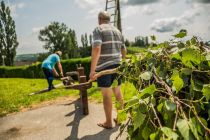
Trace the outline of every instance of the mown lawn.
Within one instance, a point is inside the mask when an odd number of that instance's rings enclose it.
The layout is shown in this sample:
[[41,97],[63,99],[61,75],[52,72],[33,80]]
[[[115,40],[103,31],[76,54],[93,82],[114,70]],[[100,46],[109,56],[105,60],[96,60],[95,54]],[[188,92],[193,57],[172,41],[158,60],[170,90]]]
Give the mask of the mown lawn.
[[[22,108],[30,108],[32,105],[41,103],[41,102],[54,100],[59,97],[67,97],[71,96],[72,97],[79,98],[79,91],[75,90],[64,89],[64,88],[55,89],[49,92],[44,93],[31,96],[29,96],[30,93],[44,89],[47,87],[47,83],[45,79],[33,79],[13,78],[0,78],[0,116],[3,116],[9,113],[16,112],[17,112]],[[93,87],[90,89],[88,91],[89,100],[100,102],[102,101],[102,97],[99,88],[98,88],[96,83],[93,83]],[[124,95],[125,100],[129,99],[136,92],[134,87],[129,83],[125,82],[122,86],[122,91]],[[61,83],[61,81],[57,80],[55,80],[53,85]]]

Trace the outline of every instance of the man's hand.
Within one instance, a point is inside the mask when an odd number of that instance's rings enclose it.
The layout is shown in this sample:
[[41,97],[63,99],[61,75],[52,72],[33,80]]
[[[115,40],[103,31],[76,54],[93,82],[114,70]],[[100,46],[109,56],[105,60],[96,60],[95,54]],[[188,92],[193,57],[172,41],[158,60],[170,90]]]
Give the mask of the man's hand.
[[95,74],[95,71],[91,71],[89,77],[90,79],[94,81],[94,80],[98,79],[95,77],[96,72]]

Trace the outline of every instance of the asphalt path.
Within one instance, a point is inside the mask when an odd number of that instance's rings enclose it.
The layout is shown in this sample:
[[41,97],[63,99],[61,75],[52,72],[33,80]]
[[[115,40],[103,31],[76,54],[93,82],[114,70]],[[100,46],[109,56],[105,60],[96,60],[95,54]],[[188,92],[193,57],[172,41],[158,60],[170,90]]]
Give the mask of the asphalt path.
[[[109,130],[98,127],[96,123],[103,121],[105,118],[103,109],[103,105],[98,103],[89,103],[89,115],[85,116],[82,113],[81,105],[80,100],[68,100],[65,101],[42,107],[24,112],[19,112],[19,113],[0,118],[0,140],[114,140],[119,133],[119,126],[115,126],[113,122],[113,129]],[[126,140],[126,133],[123,133],[119,140]],[[114,110],[113,112],[113,116],[117,116]]]

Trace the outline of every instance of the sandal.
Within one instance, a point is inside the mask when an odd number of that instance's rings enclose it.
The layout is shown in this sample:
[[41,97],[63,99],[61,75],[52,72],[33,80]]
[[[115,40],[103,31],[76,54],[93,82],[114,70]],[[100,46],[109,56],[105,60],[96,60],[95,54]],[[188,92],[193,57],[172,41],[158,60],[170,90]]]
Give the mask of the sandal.
[[107,129],[112,129],[114,127],[110,126],[107,126],[102,123],[100,123],[96,124],[100,127]]

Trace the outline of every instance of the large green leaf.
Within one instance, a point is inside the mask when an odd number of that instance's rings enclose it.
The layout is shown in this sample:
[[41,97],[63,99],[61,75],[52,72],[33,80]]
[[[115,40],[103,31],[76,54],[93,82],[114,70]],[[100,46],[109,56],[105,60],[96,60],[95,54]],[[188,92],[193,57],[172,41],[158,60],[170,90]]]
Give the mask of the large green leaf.
[[167,127],[162,127],[161,130],[169,139],[177,140],[179,136],[171,129]]
[[181,55],[182,59],[181,59],[183,64],[188,67],[190,68],[194,68],[196,64],[198,66],[201,62],[205,60],[204,54],[203,56],[198,50],[197,50],[190,48],[188,48],[184,50],[181,52]]
[[148,140],[151,132],[151,129],[150,128],[146,126],[146,127],[143,128],[142,133],[142,137],[146,140]]
[[183,29],[181,30],[180,31],[178,34],[172,35],[177,38],[182,38],[186,36],[187,35],[187,31]]
[[190,132],[190,127],[189,129],[188,121],[184,119],[179,119],[177,122],[177,126],[179,131],[184,139],[185,140],[193,140],[194,138]]
[[207,100],[207,102],[210,98],[210,84],[208,85],[204,85],[202,90],[203,94]]
[[210,54],[209,52],[206,56],[206,60],[209,61],[210,61]]
[[171,78],[172,81],[173,79],[173,86],[175,89],[177,94],[183,87],[184,85],[184,82],[182,78],[180,78],[179,73],[176,69],[175,71],[174,69],[173,74]]
[[193,134],[197,140],[200,140],[199,137],[197,129],[196,122],[191,119],[189,121],[189,126]]
[[176,107],[176,104],[173,102],[168,100],[166,101],[165,102],[165,106],[167,110],[171,111],[175,111]]
[[140,75],[141,79],[146,80],[150,80],[152,76],[152,73],[148,71],[146,72],[145,72]]
[[138,128],[143,124],[146,117],[146,115],[142,113],[141,112],[139,109],[134,113],[133,121],[134,127],[134,131]]
[[139,96],[139,98],[146,94],[154,94],[156,90],[156,88],[154,84],[150,85],[150,86],[146,88],[139,92],[141,92],[141,94]]
[[181,74],[182,73],[186,75],[191,75],[192,73],[192,69],[186,68],[182,68],[181,70]]
[[122,122],[126,120],[127,119],[127,115],[125,111],[126,110],[118,110],[117,119],[118,122]]
[[204,83],[202,83],[204,82],[200,80],[196,74],[197,73],[193,73],[191,77],[191,85],[193,89],[193,90],[201,92],[203,88]]
[[158,131],[156,132],[155,132],[151,134],[150,135],[150,140],[159,140],[160,139],[159,136],[159,131]]
[[130,100],[127,101],[125,108],[129,108],[134,105],[138,103],[139,103],[139,98],[137,96],[133,96]]

